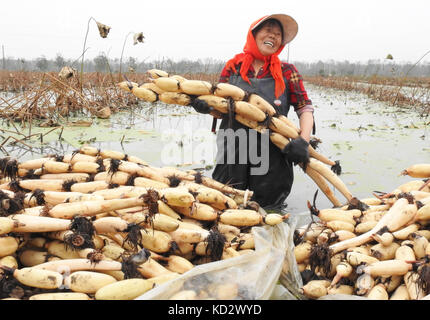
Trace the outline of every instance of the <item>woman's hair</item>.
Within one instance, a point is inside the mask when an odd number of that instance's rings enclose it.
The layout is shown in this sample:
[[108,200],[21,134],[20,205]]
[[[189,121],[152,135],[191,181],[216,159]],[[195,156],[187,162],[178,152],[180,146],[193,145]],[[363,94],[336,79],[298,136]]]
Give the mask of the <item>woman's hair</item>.
[[272,18],[265,21],[261,24],[259,25],[253,30],[252,31],[253,36],[255,37],[255,34],[259,31],[265,26],[269,25],[270,26],[276,25],[280,28],[282,37],[282,41],[284,39],[283,28],[283,27],[279,21],[276,19]]

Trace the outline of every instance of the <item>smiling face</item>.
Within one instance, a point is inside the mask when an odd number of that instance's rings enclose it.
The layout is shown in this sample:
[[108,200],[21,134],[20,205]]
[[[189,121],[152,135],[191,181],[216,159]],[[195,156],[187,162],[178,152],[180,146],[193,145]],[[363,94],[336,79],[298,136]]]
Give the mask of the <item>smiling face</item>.
[[255,31],[254,36],[257,46],[259,50],[262,55],[267,56],[273,54],[278,51],[281,45],[282,41],[282,32],[281,28],[277,22],[272,20],[272,21],[268,20],[263,24]]

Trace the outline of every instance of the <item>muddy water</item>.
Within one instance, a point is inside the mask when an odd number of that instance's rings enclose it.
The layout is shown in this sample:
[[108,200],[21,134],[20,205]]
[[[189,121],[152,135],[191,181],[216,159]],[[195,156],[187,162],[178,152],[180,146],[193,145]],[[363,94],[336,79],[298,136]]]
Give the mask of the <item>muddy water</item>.
[[[406,109],[398,110],[387,104],[370,100],[364,95],[320,88],[307,84],[307,91],[315,106],[316,136],[323,141],[317,150],[331,159],[340,161],[343,173],[340,177],[353,195],[359,198],[371,197],[373,191],[391,191],[401,184],[413,179],[399,175],[401,171],[412,164],[430,161],[430,119],[424,119]],[[210,132],[212,121],[210,116],[190,112],[190,108],[177,106],[153,105],[143,103],[140,109],[129,110],[116,114],[108,120],[95,120],[90,128],[80,127],[69,127],[64,130],[61,136],[63,140],[59,141],[60,129],[44,136],[44,143],[31,151],[24,151],[16,147],[4,148],[13,156],[17,156],[21,161],[51,152],[65,153],[73,151],[85,142],[99,148],[117,150],[140,157],[154,166],[177,166],[182,169],[203,168],[207,176],[212,173],[216,151],[215,136]],[[306,201],[311,201],[318,186],[299,168],[295,166],[295,181],[292,192],[287,200],[287,212],[294,214],[307,212]],[[316,201],[318,209],[332,207],[331,202],[320,191]],[[343,203],[347,200],[335,189],[335,196]],[[296,115],[292,111],[289,117],[298,124]]]

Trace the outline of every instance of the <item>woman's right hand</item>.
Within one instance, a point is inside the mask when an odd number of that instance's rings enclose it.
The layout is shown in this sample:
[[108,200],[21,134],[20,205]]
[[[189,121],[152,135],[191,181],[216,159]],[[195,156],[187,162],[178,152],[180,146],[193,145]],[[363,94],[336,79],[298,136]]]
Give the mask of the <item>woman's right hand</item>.
[[192,101],[191,106],[198,112],[204,114],[208,114],[212,112],[214,110],[213,107],[209,106],[207,102],[203,100],[197,98]]

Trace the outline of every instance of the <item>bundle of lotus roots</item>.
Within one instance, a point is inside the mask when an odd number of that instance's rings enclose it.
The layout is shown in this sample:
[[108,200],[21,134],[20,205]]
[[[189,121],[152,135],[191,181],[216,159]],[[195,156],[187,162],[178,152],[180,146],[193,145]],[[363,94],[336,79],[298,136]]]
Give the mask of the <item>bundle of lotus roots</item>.
[[133,299],[153,288],[188,271],[197,265],[234,257],[254,251],[253,226],[275,225],[287,219],[289,215],[267,214],[256,203],[249,200],[253,193],[248,190],[239,190],[217,182],[195,170],[184,171],[171,167],[155,167],[136,157],[119,152],[99,149],[87,146],[66,155],[53,155],[21,162],[9,157],[0,159],[1,180],[0,193],[0,299]]
[[[282,150],[291,140],[299,137],[300,129],[290,120],[286,116],[278,114],[273,106],[256,93],[249,93],[236,86],[226,83],[219,83],[214,85],[206,81],[196,80],[189,80],[179,75],[170,75],[162,70],[152,69],[147,71],[152,81],[139,85],[128,80],[118,83],[118,87],[130,92],[138,98],[151,103],[159,101],[169,104],[188,106],[196,99],[204,101],[215,110],[210,113],[215,116],[225,114],[232,115],[240,123],[261,133],[269,132],[271,141]],[[329,186],[327,181],[344,196],[348,202],[354,197],[339,177],[341,173],[341,167],[339,161],[333,161],[315,150],[311,143],[309,147],[310,161],[304,169],[306,174],[315,182],[335,207],[340,207],[343,203],[338,200]],[[313,141],[322,141],[317,138]]]
[[417,178],[401,185],[389,193],[373,192],[373,197],[360,200],[366,205],[359,209],[351,209],[348,205],[338,209],[318,209],[308,203],[311,213],[319,217],[310,223],[295,230],[294,239],[294,252],[297,264],[303,280],[302,294],[311,299],[316,299],[333,294],[356,295],[378,300],[411,300],[422,299],[430,293],[430,179],[430,164],[415,164],[404,170],[401,174]]

